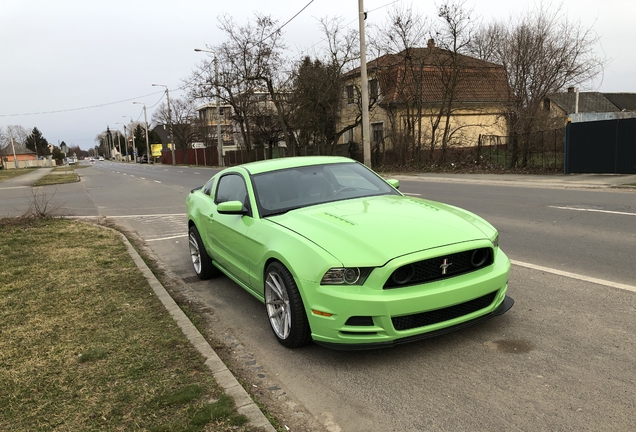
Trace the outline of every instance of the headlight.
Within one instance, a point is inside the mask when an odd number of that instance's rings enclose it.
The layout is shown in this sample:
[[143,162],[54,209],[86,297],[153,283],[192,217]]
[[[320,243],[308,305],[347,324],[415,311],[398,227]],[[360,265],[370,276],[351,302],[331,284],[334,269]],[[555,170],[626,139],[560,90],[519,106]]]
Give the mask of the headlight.
[[498,233],[492,241],[493,245],[495,249],[499,247],[499,236]]
[[373,268],[359,268],[332,268],[326,272],[321,281],[321,285],[363,285]]

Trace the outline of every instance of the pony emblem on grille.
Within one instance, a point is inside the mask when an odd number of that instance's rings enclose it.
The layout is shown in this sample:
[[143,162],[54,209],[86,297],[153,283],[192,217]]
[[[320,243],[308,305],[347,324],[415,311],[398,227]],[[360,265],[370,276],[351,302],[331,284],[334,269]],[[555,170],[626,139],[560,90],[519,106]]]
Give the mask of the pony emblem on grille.
[[441,266],[440,264],[440,268],[442,269],[442,275],[446,275],[447,274],[447,270],[452,264],[453,263],[448,263],[448,259],[446,258],[445,257]]

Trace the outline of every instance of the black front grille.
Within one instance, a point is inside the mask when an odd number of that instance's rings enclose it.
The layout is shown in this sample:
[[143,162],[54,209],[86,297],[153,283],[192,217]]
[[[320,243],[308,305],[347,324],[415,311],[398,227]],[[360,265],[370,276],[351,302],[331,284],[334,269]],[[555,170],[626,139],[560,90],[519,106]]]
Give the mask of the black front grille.
[[395,288],[430,282],[463,274],[483,268],[492,264],[494,259],[493,250],[490,248],[481,248],[433,258],[405,265],[395,270],[385,283],[383,288]]
[[470,314],[474,312],[485,308],[492,304],[497,294],[497,290],[495,292],[488,294],[470,301],[445,308],[435,310],[416,314],[396,317],[391,317],[394,328],[398,331],[411,329],[430,325],[446,321]]

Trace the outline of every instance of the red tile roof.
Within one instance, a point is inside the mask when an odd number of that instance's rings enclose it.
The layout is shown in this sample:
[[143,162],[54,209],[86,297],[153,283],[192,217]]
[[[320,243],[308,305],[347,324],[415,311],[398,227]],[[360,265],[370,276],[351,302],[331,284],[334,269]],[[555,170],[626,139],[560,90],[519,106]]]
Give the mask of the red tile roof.
[[[449,98],[447,91],[451,77],[453,57],[459,66],[453,100],[457,102],[508,102],[512,96],[503,66],[459,54],[454,57],[452,52],[431,46],[430,48],[415,48],[395,54],[387,54],[367,63],[367,70],[376,72],[383,97],[382,104],[402,103],[413,100],[420,93],[424,103],[440,102]],[[346,75],[357,76],[361,71],[357,67]],[[421,86],[421,92],[416,90]]]

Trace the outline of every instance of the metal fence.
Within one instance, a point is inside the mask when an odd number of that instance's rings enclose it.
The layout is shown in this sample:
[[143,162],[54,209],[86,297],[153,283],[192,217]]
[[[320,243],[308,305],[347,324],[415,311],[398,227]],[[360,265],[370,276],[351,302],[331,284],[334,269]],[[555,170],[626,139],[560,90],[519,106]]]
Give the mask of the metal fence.
[[495,136],[485,135],[480,137],[479,144],[473,151],[474,158],[481,164],[485,163],[510,169],[523,169],[562,172],[564,167],[564,128],[545,131],[539,131],[527,134],[514,136]]

